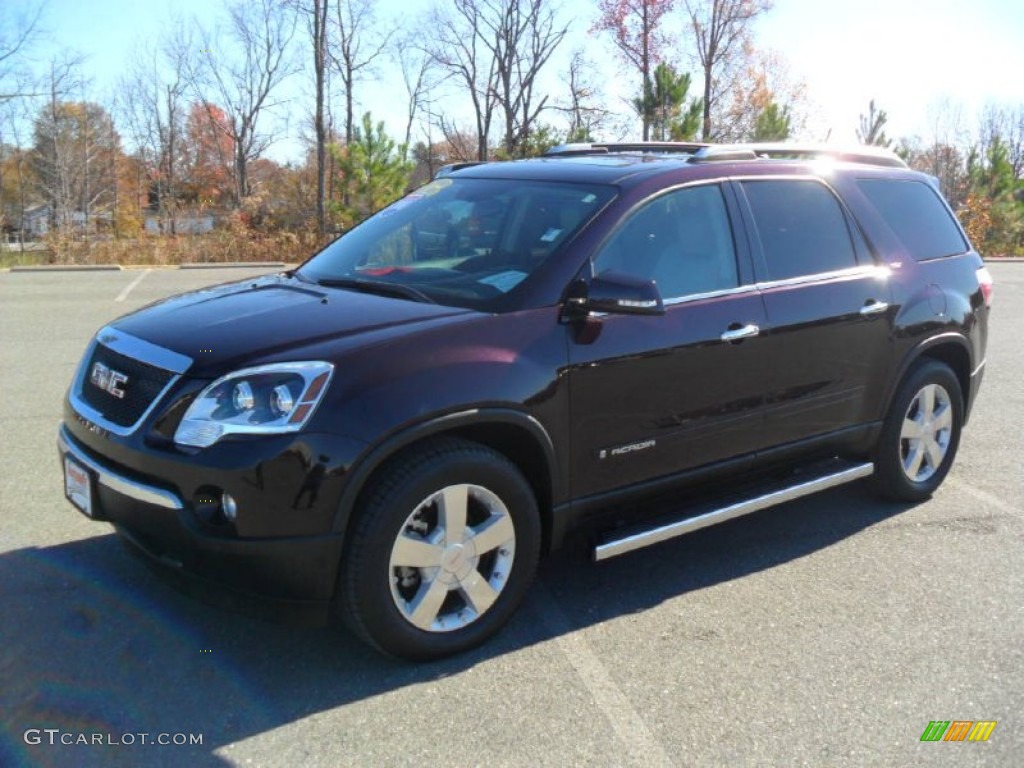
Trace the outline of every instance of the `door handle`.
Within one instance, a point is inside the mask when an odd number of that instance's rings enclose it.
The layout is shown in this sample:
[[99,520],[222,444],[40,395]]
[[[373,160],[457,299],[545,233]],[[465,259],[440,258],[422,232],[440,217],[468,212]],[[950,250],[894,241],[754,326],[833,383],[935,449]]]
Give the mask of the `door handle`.
[[759,326],[755,324],[748,324],[738,328],[727,330],[720,335],[723,342],[731,342],[738,341],[743,339],[757,336],[760,332]]
[[868,316],[883,313],[890,307],[887,303],[874,300],[870,300],[859,310],[859,314],[863,316]]

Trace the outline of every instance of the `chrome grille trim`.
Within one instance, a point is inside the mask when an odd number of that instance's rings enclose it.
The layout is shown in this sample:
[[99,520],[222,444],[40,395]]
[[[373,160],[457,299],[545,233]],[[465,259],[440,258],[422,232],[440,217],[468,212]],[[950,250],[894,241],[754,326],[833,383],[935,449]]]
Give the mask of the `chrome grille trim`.
[[[107,326],[99,331],[90,343],[80,362],[68,393],[68,399],[74,411],[84,419],[111,433],[121,436],[131,435],[152,413],[194,361],[190,358]],[[153,399],[134,423],[128,426],[122,426],[112,422],[83,400],[81,394],[88,372],[88,366],[97,345],[101,343],[106,347],[122,355],[133,358],[141,362],[173,373],[167,383]]]

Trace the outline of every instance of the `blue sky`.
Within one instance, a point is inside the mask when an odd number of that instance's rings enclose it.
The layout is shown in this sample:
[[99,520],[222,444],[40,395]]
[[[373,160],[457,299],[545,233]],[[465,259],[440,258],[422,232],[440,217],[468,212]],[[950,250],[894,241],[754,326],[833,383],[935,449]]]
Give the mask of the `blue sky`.
[[[806,83],[810,114],[804,138],[853,140],[858,117],[872,97],[889,114],[889,136],[926,135],[945,102],[961,108],[966,127],[972,129],[980,108],[989,103],[1024,106],[1024,0],[776,0],[775,7],[757,26],[757,43],[780,51],[788,63],[791,76]],[[91,79],[92,99],[107,103],[136,46],[156,40],[172,15],[193,16],[212,26],[219,14],[219,0],[48,0],[43,22],[50,36],[34,49],[31,57],[41,62],[68,49],[88,55],[85,72]],[[549,77],[557,82],[557,70],[572,48],[582,45],[600,62],[594,76],[605,83],[612,101],[633,91],[633,78],[622,74],[609,41],[587,39],[596,1],[564,0],[560,3],[575,22]],[[356,99],[398,134],[404,127],[401,78],[392,66],[382,66],[374,79],[362,85]],[[409,17],[430,7],[426,0],[380,0],[380,23],[387,28],[398,15]],[[279,116],[294,138],[309,87],[297,77],[290,86],[292,105]],[[299,144],[293,139],[280,142],[270,153],[277,159],[297,158]],[[36,7],[37,2],[2,0],[5,16]],[[462,107],[453,99],[446,108],[457,115]],[[688,61],[681,55],[675,64],[688,69]]]

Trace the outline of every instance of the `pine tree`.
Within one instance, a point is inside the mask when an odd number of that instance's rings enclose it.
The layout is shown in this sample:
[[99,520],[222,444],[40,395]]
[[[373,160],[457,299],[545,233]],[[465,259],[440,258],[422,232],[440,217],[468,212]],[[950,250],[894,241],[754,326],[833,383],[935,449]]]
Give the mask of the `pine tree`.
[[672,66],[662,62],[656,66],[652,79],[643,90],[642,96],[633,99],[633,107],[650,128],[650,137],[655,140],[692,140],[700,129],[703,111],[703,105],[699,99],[692,100],[684,111],[683,106],[686,101],[691,83],[690,73],[678,73]]
[[383,120],[373,124],[371,113],[367,112],[363,115],[361,128],[355,130],[353,143],[343,147],[332,145],[329,149],[336,159],[340,171],[342,191],[341,199],[348,199],[350,204],[337,203],[333,206],[340,221],[346,228],[381,209],[400,196],[406,190],[414,164],[406,159],[404,149],[388,136],[384,129]]
[[755,124],[754,133],[752,137],[753,141],[780,141],[789,138],[791,127],[791,118],[788,106],[780,107],[776,102],[769,102],[758,116]]

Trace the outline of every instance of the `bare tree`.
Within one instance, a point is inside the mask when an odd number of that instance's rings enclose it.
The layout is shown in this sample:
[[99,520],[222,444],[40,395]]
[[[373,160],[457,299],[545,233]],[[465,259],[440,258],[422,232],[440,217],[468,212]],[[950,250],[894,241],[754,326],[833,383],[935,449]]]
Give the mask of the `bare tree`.
[[567,71],[563,76],[562,81],[568,93],[567,101],[553,108],[566,114],[568,123],[567,137],[569,141],[593,141],[595,135],[611,111],[595,105],[600,102],[598,87],[588,78],[588,73],[593,72],[595,68],[582,49],[577,49],[572,54]]
[[345,144],[352,143],[355,131],[354,106],[355,84],[385,51],[391,38],[390,34],[381,34],[375,30],[374,0],[337,0],[335,22],[335,39],[331,58],[340,75],[345,98]]
[[228,115],[228,129],[234,145],[233,167],[236,205],[251,193],[248,175],[248,163],[260,157],[275,138],[274,133],[262,127],[264,114],[280,104],[271,98],[283,80],[296,71],[289,56],[289,45],[295,30],[297,19],[293,11],[276,0],[233,0],[228,7],[230,25],[226,36],[203,34],[203,54],[199,56],[196,81],[201,101],[220,105]]
[[420,35],[414,31],[406,35],[395,47],[395,57],[402,73],[406,93],[407,117],[403,144],[407,157],[411,146],[413,125],[421,112],[429,109],[433,99],[433,93],[438,84],[436,65],[430,53],[420,41]]
[[190,88],[196,45],[189,28],[180,19],[174,25],[170,34],[158,45],[150,44],[139,47],[130,75],[121,80],[121,116],[140,160],[150,173],[157,209],[170,234],[176,234],[183,151],[184,126],[187,107],[185,101]]
[[1008,158],[1013,170],[1014,178],[1019,179],[1024,175],[1024,103],[1014,108],[994,105],[988,105],[983,109],[980,119],[980,151],[984,156],[997,138],[1006,149]]
[[534,92],[537,76],[567,33],[568,25],[557,22],[554,10],[542,0],[479,0],[480,20],[479,32],[483,46],[488,50],[494,63],[494,98],[504,117],[504,149],[509,157],[521,156],[523,147],[537,118],[546,105],[547,95],[536,101]]
[[49,228],[66,231],[71,228],[76,202],[77,177],[81,170],[77,163],[76,150],[78,127],[74,113],[67,109],[66,97],[83,86],[80,73],[81,58],[66,56],[62,61],[55,58],[50,61],[47,84],[48,102],[35,120],[32,164],[39,193],[49,203]]
[[[756,49],[748,42],[735,52],[727,64],[722,66],[716,78],[718,93],[712,113],[713,139],[717,141],[751,141],[757,136],[789,134],[798,134],[804,129],[805,115],[806,84],[792,76],[784,57],[779,52],[769,49]],[[781,130],[785,122],[788,131]]]
[[722,90],[716,88],[716,76],[734,54],[739,53],[748,39],[750,25],[760,15],[772,8],[772,0],[684,0],[683,4],[688,18],[697,53],[697,57],[703,72],[703,99],[704,111],[702,133],[703,140],[708,141],[713,137],[712,114]]
[[[23,126],[29,114],[29,98],[16,98],[0,103],[3,113],[0,117],[0,222],[5,228],[12,227],[11,219],[17,222],[18,241],[23,251],[26,234],[26,223],[25,214],[32,200],[29,163],[32,154],[24,148],[23,135]],[[9,180],[5,175],[9,172],[13,174],[13,181]]]
[[23,71],[24,54],[38,39],[41,33],[41,21],[45,8],[45,3],[40,3],[34,10],[17,16],[6,11],[0,16],[0,103],[19,96],[34,95],[43,95],[39,93],[29,93],[35,89],[26,86],[27,73]]
[[477,135],[460,129],[456,124],[445,119],[443,115],[439,115],[437,124],[441,131],[443,139],[438,145],[431,144],[431,149],[433,154],[441,164],[459,162],[468,162],[478,159],[479,143]]
[[[476,135],[476,160],[488,159],[488,139],[497,102],[496,89],[497,66],[482,38],[484,26],[479,0],[453,0],[448,8],[435,7],[430,18],[430,27],[435,33],[429,48],[432,57],[450,80],[455,82],[468,97],[474,112]],[[442,119],[439,127],[449,142],[464,134]]]
[[318,235],[322,238],[326,232],[326,212],[327,122],[325,112],[325,102],[327,86],[329,50],[328,50],[329,0],[292,0],[292,6],[299,15],[305,19],[307,32],[311,43],[315,94],[315,105],[313,119],[315,139],[316,187],[316,221]]
[[955,210],[965,202],[970,186],[967,159],[974,148],[968,146],[967,133],[964,127],[962,107],[945,97],[930,104],[928,110],[930,134],[923,142],[919,137],[901,139],[896,151],[911,167],[929,174],[937,178],[944,195]]
[[537,96],[537,77],[567,33],[568,25],[559,22],[554,9],[543,0],[454,0],[450,11],[435,10],[430,22],[437,35],[429,49],[438,66],[469,96],[475,115],[478,147],[477,159],[487,160],[491,124],[497,113],[503,120],[503,148],[508,157],[520,155],[533,127],[548,101],[548,96]]
[[[658,29],[662,19],[672,8],[673,0],[600,0],[598,7],[600,15],[594,29],[612,32],[621,56],[641,74],[641,93],[646,93],[651,87],[651,77],[655,64],[661,59],[661,53],[667,42]],[[645,142],[650,137],[650,123],[648,114],[642,114],[643,124],[642,138]]]

